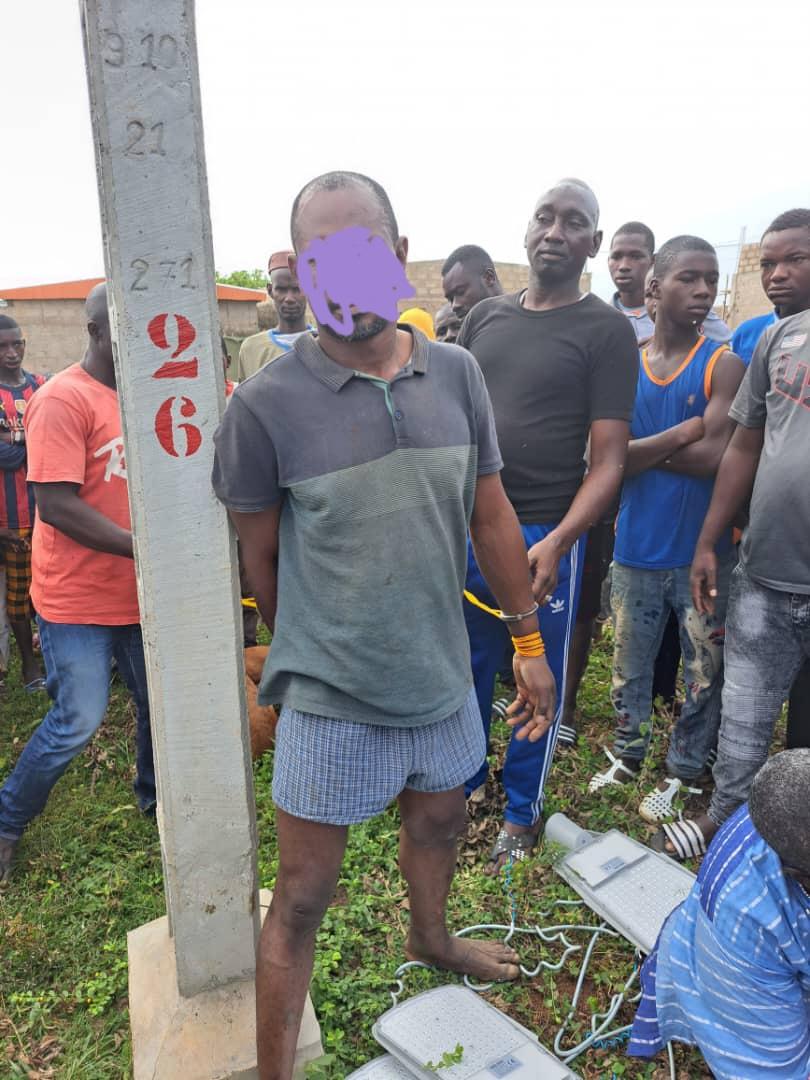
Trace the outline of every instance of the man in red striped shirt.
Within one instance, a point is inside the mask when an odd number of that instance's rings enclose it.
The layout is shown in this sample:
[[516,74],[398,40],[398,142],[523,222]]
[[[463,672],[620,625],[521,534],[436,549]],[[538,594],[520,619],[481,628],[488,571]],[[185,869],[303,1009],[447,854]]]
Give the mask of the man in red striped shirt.
[[32,374],[23,369],[25,342],[19,325],[9,316],[0,315],[0,529],[8,530],[20,543],[0,546],[0,556],[6,572],[6,595],[2,599],[7,608],[8,619],[20,650],[23,682],[28,691],[44,689],[44,681],[33,647],[32,627],[30,543],[35,509],[33,490],[26,480],[26,450],[23,416],[29,400],[35,391],[45,380],[45,376]]

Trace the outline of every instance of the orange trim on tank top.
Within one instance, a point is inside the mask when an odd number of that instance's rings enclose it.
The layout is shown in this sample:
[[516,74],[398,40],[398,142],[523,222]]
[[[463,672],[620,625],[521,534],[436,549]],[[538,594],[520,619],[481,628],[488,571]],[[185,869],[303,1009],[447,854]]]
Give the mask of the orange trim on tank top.
[[708,402],[711,397],[711,385],[714,368],[719,357],[724,351],[728,351],[729,347],[726,343],[717,348],[710,358],[704,374],[704,394]]
[[666,386],[673,382],[688,366],[701,346],[706,340],[704,336],[700,336],[681,364],[674,373],[665,379],[661,379],[654,375],[650,369],[647,354],[647,349],[642,349],[642,361],[644,369],[650,381],[659,386]]

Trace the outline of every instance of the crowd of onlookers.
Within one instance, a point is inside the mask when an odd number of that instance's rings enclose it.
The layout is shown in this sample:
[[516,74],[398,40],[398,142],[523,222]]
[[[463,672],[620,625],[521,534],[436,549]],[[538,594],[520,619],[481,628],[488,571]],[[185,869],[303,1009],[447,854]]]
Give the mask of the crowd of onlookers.
[[[762,284],[773,309],[731,330],[715,311],[720,267],[711,243],[689,234],[658,244],[646,223],[628,221],[611,236],[607,262],[616,290],[609,303],[579,290],[582,270],[602,245],[597,198],[582,180],[564,179],[540,196],[527,225],[528,288],[504,295],[493,259],[475,244],[456,248],[441,267],[445,304],[435,315],[410,307],[395,322],[370,306],[369,265],[346,265],[343,298],[310,325],[299,266],[335,257],[337,238],[360,228],[376,243],[373,274],[407,261],[407,245],[384,189],[356,173],[331,173],[310,182],[294,200],[291,248],[271,255],[267,278],[278,324],[243,341],[215,444],[213,485],[238,531],[247,645],[254,644],[259,613],[274,633],[258,701],[281,705],[272,782],[281,857],[275,897],[261,940],[257,975],[261,1077],[289,1078],[317,928],[334,889],[348,828],[399,800],[401,868],[410,888],[409,956],[486,980],[517,976],[513,949],[451,938],[443,920],[466,799],[487,799],[489,718],[503,714],[514,729],[503,764],[504,818],[484,869],[491,874],[528,857],[542,837],[544,793],[553,762],[579,739],[576,697],[592,643],[607,617],[613,621],[612,701],[616,735],[590,793],[638,782],[661,698],[671,718],[664,775],[639,801],[640,817],[657,827],[650,844],[678,861],[708,854],[693,894],[669,921],[647,965],[631,1052],[651,1055],[671,1038],[698,1043],[717,1076],[806,1077],[809,1059],[810,918],[808,829],[810,700],[810,210],[787,210],[767,227],[760,245]],[[5,600],[0,607],[0,679],[8,669],[8,626],[17,642],[25,691],[50,695],[50,708],[0,789],[0,881],[9,877],[14,849],[65,768],[96,731],[106,711],[112,662],[134,696],[138,714],[137,795],[143,812],[153,812],[156,798],[123,446],[104,284],[87,297],[87,354],[48,381],[24,369],[24,331],[0,315],[0,548]],[[769,760],[777,718],[789,699],[788,752]],[[706,811],[690,814],[688,803],[714,781]],[[514,703],[493,702],[498,678],[514,687]]]

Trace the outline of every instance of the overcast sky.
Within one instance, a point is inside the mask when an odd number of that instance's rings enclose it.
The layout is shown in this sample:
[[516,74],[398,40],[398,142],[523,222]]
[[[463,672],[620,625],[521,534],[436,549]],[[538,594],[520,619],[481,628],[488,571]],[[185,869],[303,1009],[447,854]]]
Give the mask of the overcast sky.
[[[442,258],[460,243],[480,243],[498,260],[520,261],[525,225],[535,199],[553,180],[568,174],[588,180],[599,197],[606,236],[627,218],[641,218],[660,239],[690,231],[720,245],[723,268],[733,270],[741,227],[755,240],[773,215],[793,206],[810,205],[808,13],[806,0],[638,2],[634,0],[497,0],[413,0],[399,6],[385,0],[297,0],[197,0],[197,15],[206,148],[216,265],[220,272],[265,265],[268,252],[288,244],[289,205],[301,184],[320,172],[343,167],[368,173],[386,186],[414,259]],[[4,43],[0,83],[4,155],[0,288],[93,276],[103,271],[96,183],[77,0],[5,0],[0,21]],[[603,254],[594,263],[596,292],[610,293]]]

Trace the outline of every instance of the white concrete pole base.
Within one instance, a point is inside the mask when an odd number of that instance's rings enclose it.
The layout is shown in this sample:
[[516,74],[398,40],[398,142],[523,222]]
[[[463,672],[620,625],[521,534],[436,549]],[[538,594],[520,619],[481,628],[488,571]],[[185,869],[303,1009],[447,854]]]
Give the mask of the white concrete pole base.
[[[182,998],[178,993],[174,945],[168,931],[168,918],[163,916],[128,933],[129,994],[134,1074],[134,1080],[248,1080],[257,1079],[256,1055],[255,988],[253,980],[239,981],[217,989],[204,991],[191,998]],[[307,995],[296,1057],[295,1080],[303,1080],[305,1065],[323,1055],[319,1026],[311,1001]],[[260,890],[261,918],[266,914],[273,893],[268,890]]]

